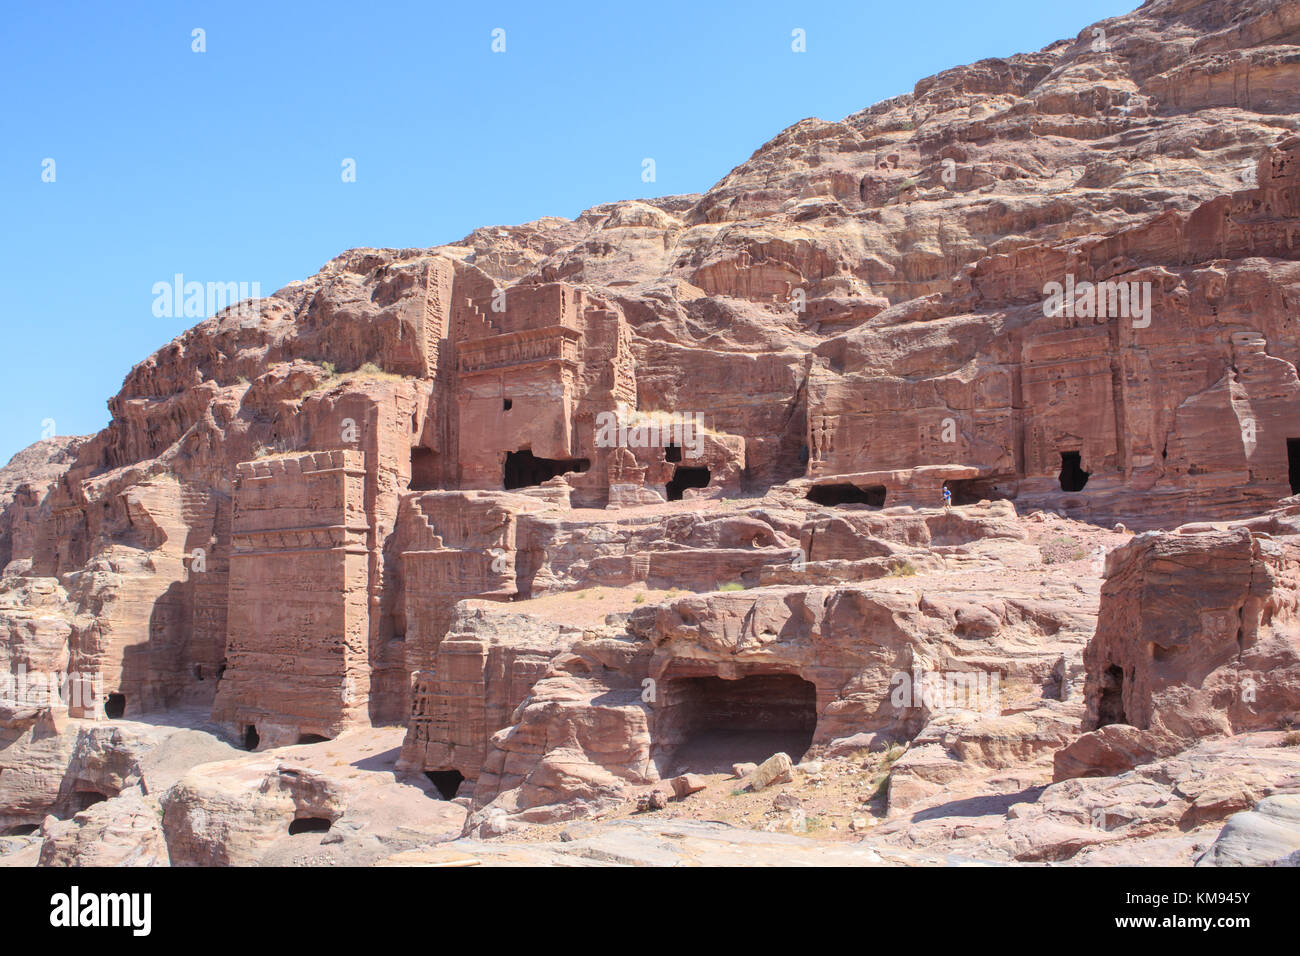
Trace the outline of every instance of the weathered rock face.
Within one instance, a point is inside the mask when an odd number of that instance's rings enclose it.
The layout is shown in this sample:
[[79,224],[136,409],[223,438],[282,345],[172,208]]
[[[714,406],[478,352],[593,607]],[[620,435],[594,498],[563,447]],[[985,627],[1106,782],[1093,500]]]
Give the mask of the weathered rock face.
[[1191,525],[1172,533],[1147,533],[1109,554],[1096,634],[1085,652],[1087,712],[1083,729],[1093,731],[1056,755],[1057,777],[1121,772],[1154,756],[1178,751],[1204,736],[1274,729],[1300,721],[1300,506],[1293,503],[1265,517],[1223,526]]
[[324,863],[368,863],[408,847],[453,839],[461,832],[466,813],[462,805],[442,800],[422,776],[417,783],[395,782],[392,759],[401,735],[396,728],[344,732],[337,740],[208,763],[190,769],[161,796],[163,828],[172,865],[320,865]]
[[537,679],[546,672],[553,657],[574,641],[563,626],[492,613],[483,607],[471,609],[462,606],[446,633],[437,643],[431,659],[417,675],[413,710],[403,754],[404,768],[458,773],[467,780],[476,780],[482,768],[489,737],[510,722],[511,715],[528,698]]
[[1213,845],[1196,863],[1201,866],[1268,865],[1300,866],[1300,796],[1292,794],[1267,797],[1250,810],[1235,815],[1229,819]]
[[[1079,654],[1094,620],[1080,591],[1022,593],[1023,582],[1009,579],[1001,590],[979,587],[969,572],[1015,566],[1029,546],[1005,502],[954,512],[892,515],[853,510],[831,520],[814,508],[800,537],[814,540],[811,557],[793,572],[785,548],[752,551],[803,583],[701,593],[642,607],[581,629],[481,604],[463,606],[430,671],[463,682],[429,694],[428,701],[475,711],[461,722],[418,717],[422,753],[475,781],[471,831],[496,835],[511,826],[589,815],[618,804],[638,788],[686,771],[717,772],[739,761],[759,762],[782,750],[797,760],[855,735],[876,750],[925,738],[937,745],[930,763],[899,764],[890,806],[900,809],[976,763],[993,767],[1046,759],[1078,733],[1079,704],[1066,703],[1070,678],[1060,661]],[[929,558],[914,587],[899,577],[855,574],[844,555],[849,534],[821,531],[836,523],[857,524],[859,550],[888,555],[896,568]],[[758,509],[715,522],[715,529],[773,530]],[[482,750],[471,749],[460,735],[470,728]],[[859,581],[853,584],[810,585],[821,578]],[[891,542],[870,536],[870,528],[897,538]]]
[[1200,743],[1177,756],[1147,765],[1126,776],[1069,780],[1052,784],[1033,802],[1014,805],[1008,810],[1004,838],[1008,840],[1015,859],[1026,861],[1061,861],[1079,857],[1078,862],[1103,864],[1152,862],[1160,856],[1144,854],[1135,847],[1125,855],[1126,844],[1149,837],[1174,843],[1184,833],[1209,826],[1204,842],[1209,843],[1224,820],[1274,794],[1295,792],[1300,783],[1300,750],[1278,746],[1278,734],[1249,734],[1236,741],[1216,740]]
[[85,439],[74,437],[57,437],[43,440],[18,453],[7,465],[0,469],[0,571],[4,571],[16,554],[20,563],[11,570],[17,572],[40,546],[48,547],[51,542],[39,542],[38,536],[52,531],[48,506],[48,495],[51,488],[75,461],[77,452]]
[[43,827],[39,866],[168,866],[170,862],[161,823],[162,811],[155,799],[132,793],[107,801],[98,803],[62,822],[48,817]]
[[29,832],[37,828],[46,815],[52,812],[59,798],[75,744],[75,736],[61,733],[55,711],[48,707],[20,712],[7,708],[0,724],[0,746],[3,760],[0,764],[0,833]]
[[[23,713],[7,711],[0,735],[0,833],[35,829],[48,815],[63,820],[104,801],[131,794],[145,795],[165,793],[190,766],[229,757],[237,751],[205,732],[173,726],[67,719],[61,708],[42,707]],[[195,715],[173,714],[174,723],[181,726]]]
[[342,816],[343,804],[336,782],[317,772],[300,770],[273,760],[257,763],[210,764],[186,777],[164,796],[163,812],[174,865],[245,865],[257,858],[267,842],[286,833],[295,820],[319,820],[330,826]]
[[241,465],[235,494],[226,657],[213,717],[244,736],[250,748],[294,743],[304,732],[330,738],[349,726],[368,721],[369,667],[366,518],[363,495],[365,475],[360,454],[353,452],[336,452],[265,460]]
[[[1291,108],[1290,3],[1161,3],[1117,19],[1038,53],[953,69],[841,122],[803,121],[764,146],[705,195],[609,204],[577,218],[486,230],[433,250],[351,250],[314,277],[205,321],[136,367],[111,403],[111,426],[79,447],[63,478],[49,485],[74,449],[58,447],[38,482],[3,492],[0,553],[21,572],[60,579],[75,609],[68,664],[99,676],[130,712],[213,702],[219,677],[268,688],[289,646],[228,651],[284,609],[267,597],[311,571],[295,544],[249,536],[312,530],[307,524],[238,529],[240,496],[292,499],[321,452],[353,452],[349,569],[304,592],[298,621],[334,621],[348,661],[325,680],[348,688],[328,714],[296,692],[273,701],[251,688],[217,706],[233,729],[266,724],[268,743],[306,733],[328,735],[351,722],[401,720],[411,707],[410,680],[432,648],[403,647],[408,603],[425,600],[404,581],[434,548],[400,549],[401,496],[409,491],[514,490],[555,506],[624,506],[758,490],[798,477],[813,479],[806,494],[908,504],[999,497],[1137,528],[1251,513],[1290,491],[1290,438],[1300,436],[1296,341],[1289,322],[1298,149],[1273,120]],[[460,581],[456,597],[532,592],[504,570],[499,582]],[[1222,84],[1224,49],[1255,77],[1246,98]],[[524,575],[538,569],[541,540],[525,532]],[[672,556],[677,571],[727,560],[726,555]],[[277,585],[245,582],[278,562]],[[233,660],[262,653],[258,674]],[[450,594],[429,639],[448,625]],[[1061,283],[1059,308],[1047,308],[1051,283]],[[1205,92],[1186,101],[1190,75]]]
[[646,650],[616,633],[587,633],[566,652],[557,655],[506,724],[490,738],[480,779],[474,790],[470,831],[490,835],[506,831],[505,815],[519,822],[546,822],[584,816],[619,804],[631,788],[661,779],[651,757],[651,715],[644,703],[643,669]]
[[[1300,710],[1300,508],[1276,502],[1300,491],[1300,244],[1300,1],[1155,0],[1036,53],[954,68],[839,122],[803,120],[764,145],[705,194],[611,203],[567,218],[485,229],[434,249],[351,249],[310,278],[204,321],[130,370],[101,434],[34,445],[0,472],[0,675],[48,674],[94,691],[74,700],[0,691],[0,828],[44,827],[51,861],[75,861],[148,817],[71,820],[88,794],[119,801],[144,778],[80,722],[170,711],[209,716],[229,739],[257,752],[403,725],[399,772],[454,794],[478,835],[605,811],[684,770],[854,750],[889,757],[880,813],[900,822],[973,780],[1003,797],[1059,777],[1114,773],[1181,753],[1204,736],[1272,731]],[[263,753],[166,783],[164,830],[172,863],[270,861],[259,848],[303,812],[334,825],[344,818],[338,782],[295,777]],[[1102,595],[1100,551],[1114,546]]]

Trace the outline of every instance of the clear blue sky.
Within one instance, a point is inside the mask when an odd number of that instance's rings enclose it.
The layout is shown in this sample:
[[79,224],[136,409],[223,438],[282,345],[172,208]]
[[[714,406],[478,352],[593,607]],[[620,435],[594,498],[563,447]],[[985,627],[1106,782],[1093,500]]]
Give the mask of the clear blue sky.
[[[337,253],[354,246],[430,246],[457,239],[480,226],[575,214],[598,203],[642,196],[704,191],[784,127],[810,115],[833,120],[910,89],[921,77],[980,58],[1032,51],[1135,7],[1138,0],[845,2],[480,3],[386,2],[55,3],[7,3],[0,32],[0,211],[0,463],[42,436],[42,421],[53,418],[58,434],[90,434],[107,424],[106,402],[135,364],[197,321],[153,316],[153,285],[181,272],[187,280],[259,283],[263,295],[311,274]],[[657,183],[640,180],[644,157],[656,159]],[[806,30],[807,53],[791,52],[793,29]],[[506,52],[492,53],[492,30],[505,29]],[[356,183],[342,182],[343,159],[356,161]],[[195,28],[205,30],[206,53],[191,52]],[[41,181],[45,159],[54,159],[55,182]]]

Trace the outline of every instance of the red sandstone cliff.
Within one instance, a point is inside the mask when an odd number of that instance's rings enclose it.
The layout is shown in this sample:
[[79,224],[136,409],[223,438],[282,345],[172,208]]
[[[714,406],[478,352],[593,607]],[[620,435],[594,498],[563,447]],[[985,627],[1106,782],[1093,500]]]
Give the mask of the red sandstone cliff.
[[[891,813],[949,786],[960,767],[1056,766],[1060,777],[1113,771],[1183,750],[1205,735],[1264,730],[1295,708],[1295,551],[1241,525],[1201,538],[1143,537],[1115,552],[1104,589],[1085,561],[1025,583],[1053,543],[1016,516],[1037,511],[1140,530],[1251,517],[1300,489],[1300,119],[1300,2],[1158,0],[1037,52],[951,69],[837,123],[808,118],[779,134],[703,195],[627,201],[514,227],[490,227],[434,249],[351,249],[308,279],[204,321],[130,370],[102,433],[0,476],[0,664],[93,674],[105,694],[71,718],[197,708],[247,749],[277,748],[374,724],[406,725],[401,769],[464,777],[479,832],[495,809],[533,822],[591,812],[684,766],[679,752],[700,722],[752,717],[732,682],[750,680],[807,750],[865,734],[867,747],[913,746],[894,772]],[[68,803],[59,768],[72,751],[36,747],[38,710],[8,707],[0,724],[0,766],[41,765],[44,777],[0,785],[0,824],[25,825]],[[892,676],[924,667],[1000,676],[1023,701],[972,720],[890,701]],[[1254,657],[1236,659],[1187,607],[1142,598],[1223,579],[1226,567],[1243,580],[1209,611],[1253,614]],[[494,618],[592,588],[688,591],[602,622],[566,624],[572,605],[524,622]],[[1200,680],[1233,684],[1244,661],[1260,674],[1271,702],[1247,713]],[[608,415],[659,440],[603,442]],[[1089,549],[1128,540],[1067,525]],[[1084,703],[1068,693],[1086,672]],[[959,508],[937,510],[945,486]]]

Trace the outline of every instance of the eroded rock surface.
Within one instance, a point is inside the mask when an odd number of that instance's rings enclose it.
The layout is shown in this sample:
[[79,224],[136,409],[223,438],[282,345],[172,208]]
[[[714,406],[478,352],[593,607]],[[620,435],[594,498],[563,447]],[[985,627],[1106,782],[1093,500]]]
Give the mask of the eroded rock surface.
[[840,121],[804,120],[778,134],[704,194],[622,201],[420,249],[349,249],[309,278],[204,320],[129,371],[100,434],[39,442],[0,472],[0,864],[211,864],[765,862],[781,853],[850,863],[1240,861],[1284,858],[1259,842],[1295,792],[1300,692],[1300,414],[1300,3],[1289,0],[1155,0],[1035,52],[953,68]]

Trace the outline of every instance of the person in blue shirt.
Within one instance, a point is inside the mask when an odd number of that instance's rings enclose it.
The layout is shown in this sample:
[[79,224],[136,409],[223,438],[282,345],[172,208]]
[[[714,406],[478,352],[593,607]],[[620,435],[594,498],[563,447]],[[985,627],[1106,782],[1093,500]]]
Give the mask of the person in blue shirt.
[[945,485],[942,490],[944,508],[947,510],[951,507],[952,494],[950,489]]

